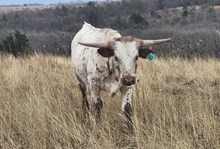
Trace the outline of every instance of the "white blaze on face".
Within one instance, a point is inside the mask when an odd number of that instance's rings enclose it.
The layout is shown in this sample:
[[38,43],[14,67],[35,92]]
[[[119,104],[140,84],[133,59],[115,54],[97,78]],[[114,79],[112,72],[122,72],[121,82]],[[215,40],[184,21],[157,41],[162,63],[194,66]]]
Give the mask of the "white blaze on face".
[[138,55],[138,43],[134,41],[127,42],[125,41],[118,41],[116,42],[115,43],[115,47],[114,51],[115,55],[118,60],[120,64],[121,77],[126,75],[135,76],[136,74],[136,63]]

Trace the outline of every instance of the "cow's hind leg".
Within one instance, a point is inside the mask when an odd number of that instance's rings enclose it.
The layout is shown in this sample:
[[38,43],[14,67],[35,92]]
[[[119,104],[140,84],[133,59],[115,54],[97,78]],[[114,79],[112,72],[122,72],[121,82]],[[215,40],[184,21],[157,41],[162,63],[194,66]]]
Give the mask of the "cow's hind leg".
[[84,114],[85,116],[89,114],[89,104],[87,98],[87,90],[86,86],[83,82],[80,76],[76,73],[76,77],[78,81],[79,88],[81,92],[83,100],[82,98],[82,108],[84,112]]
[[94,107],[96,112],[96,117],[99,121],[101,117],[101,111],[103,107],[103,101],[101,100],[100,93],[100,79],[96,77],[95,78],[91,78],[90,81],[91,95],[94,103]]
[[83,84],[79,84],[79,87],[82,94],[83,99],[82,102],[82,108],[85,114],[88,114],[89,112],[89,104],[87,98],[86,90],[86,86]]
[[122,96],[122,110],[125,116],[126,116],[127,122],[127,123],[129,130],[133,132],[134,128],[132,118],[132,109],[131,105],[132,91],[132,87],[123,86],[121,90]]

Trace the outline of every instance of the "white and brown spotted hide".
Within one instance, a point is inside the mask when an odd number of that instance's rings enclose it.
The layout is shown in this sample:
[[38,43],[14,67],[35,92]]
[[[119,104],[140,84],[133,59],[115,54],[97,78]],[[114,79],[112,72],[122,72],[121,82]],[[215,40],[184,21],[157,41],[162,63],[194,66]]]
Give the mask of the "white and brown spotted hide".
[[131,108],[132,86],[136,81],[136,72],[137,64],[136,64],[138,57],[142,58],[146,58],[147,53],[152,52],[149,46],[167,41],[171,39],[149,40],[143,40],[135,38],[131,36],[121,36],[117,31],[110,29],[102,29],[96,28],[87,23],[85,23],[80,31],[77,33],[72,42],[71,48],[72,56],[72,61],[79,86],[83,96],[83,106],[84,111],[89,111],[89,105],[87,99],[86,87],[89,87],[91,91],[91,96],[93,100],[95,109],[96,108],[98,116],[100,118],[101,110],[102,106],[103,106],[101,97],[100,96],[100,90],[105,90],[112,96],[120,90],[122,94],[122,110],[126,116],[130,124],[132,124],[131,117]]

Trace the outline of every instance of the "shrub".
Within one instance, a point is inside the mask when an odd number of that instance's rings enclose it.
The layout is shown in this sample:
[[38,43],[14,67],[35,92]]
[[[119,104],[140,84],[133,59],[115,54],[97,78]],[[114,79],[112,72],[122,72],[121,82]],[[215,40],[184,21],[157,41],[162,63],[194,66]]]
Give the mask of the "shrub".
[[16,57],[23,55],[25,55],[30,54],[32,50],[31,49],[28,38],[27,38],[25,34],[23,34],[16,30],[14,34],[15,35],[11,35],[11,34],[5,37],[5,38],[0,45],[0,51],[3,53],[11,54],[15,56]]
[[140,15],[142,14],[140,14],[135,13],[131,15],[129,19],[129,20],[133,25],[133,27],[138,27],[139,28],[144,27],[148,26],[146,27],[149,27],[149,23]]

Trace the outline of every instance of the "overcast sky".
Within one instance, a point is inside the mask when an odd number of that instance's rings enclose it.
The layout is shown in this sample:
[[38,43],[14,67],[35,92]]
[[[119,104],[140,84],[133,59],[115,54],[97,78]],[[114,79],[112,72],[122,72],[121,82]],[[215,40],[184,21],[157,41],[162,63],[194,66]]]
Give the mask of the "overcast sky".
[[[47,4],[52,4],[61,3],[74,2],[78,2],[89,1],[87,0],[0,0],[0,5],[20,5],[32,3]],[[99,0],[92,0],[95,1],[101,1]]]

